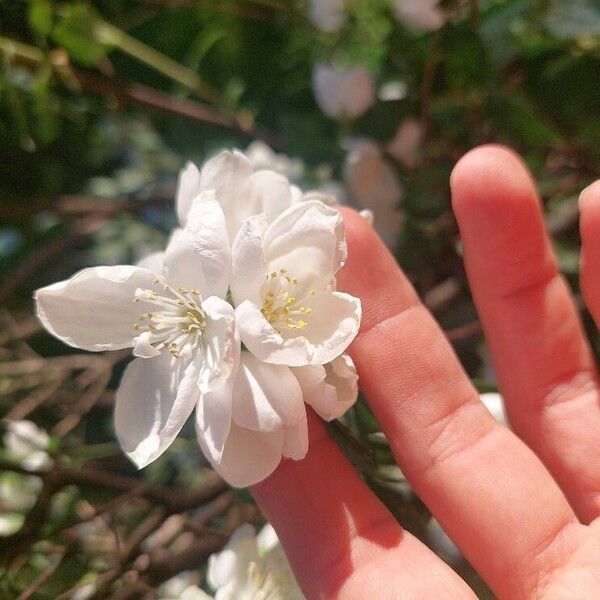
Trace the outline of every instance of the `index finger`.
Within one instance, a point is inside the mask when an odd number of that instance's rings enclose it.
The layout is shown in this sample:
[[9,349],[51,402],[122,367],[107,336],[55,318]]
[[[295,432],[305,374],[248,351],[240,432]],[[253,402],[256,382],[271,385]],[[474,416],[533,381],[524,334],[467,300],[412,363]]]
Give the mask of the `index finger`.
[[252,488],[252,492],[263,512],[277,532],[299,582],[307,598],[389,598],[394,589],[413,598],[436,597],[475,598],[467,585],[446,565],[415,537],[403,530],[388,510],[367,487],[330,437],[322,422],[309,409],[309,452],[303,461],[284,460],[272,476]]

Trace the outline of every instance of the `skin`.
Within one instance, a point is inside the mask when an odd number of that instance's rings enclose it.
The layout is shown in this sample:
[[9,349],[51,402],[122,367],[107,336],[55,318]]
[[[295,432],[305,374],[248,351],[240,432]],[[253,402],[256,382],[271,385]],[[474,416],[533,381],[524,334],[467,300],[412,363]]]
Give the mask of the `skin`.
[[[520,158],[506,148],[485,145],[470,152],[457,163],[451,178],[453,208],[460,228],[468,277],[505,399],[513,432],[495,422],[485,409],[446,338],[374,231],[354,212],[344,208],[350,256],[339,278],[339,288],[362,298],[364,315],[361,330],[350,351],[359,372],[362,389],[388,438],[398,464],[417,493],[499,598],[565,600],[597,598],[600,587],[600,395],[596,368],[571,293],[560,275],[543,219],[534,182]],[[476,598],[467,585],[426,546],[403,529],[357,475],[313,413],[309,415],[310,451],[303,462],[284,461],[272,476],[251,490],[280,537],[306,598],[376,599]],[[582,245],[581,281],[584,299],[596,323],[600,325],[600,181],[583,191],[580,201]]]

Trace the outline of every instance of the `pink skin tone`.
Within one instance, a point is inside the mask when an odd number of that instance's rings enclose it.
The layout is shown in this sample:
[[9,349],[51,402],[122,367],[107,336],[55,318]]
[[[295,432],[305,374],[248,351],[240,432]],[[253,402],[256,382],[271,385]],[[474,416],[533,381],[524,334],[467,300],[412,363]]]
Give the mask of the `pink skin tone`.
[[[362,298],[364,315],[361,332],[349,350],[358,368],[364,393],[386,433],[399,466],[421,498],[500,599],[545,598],[556,600],[597,598],[600,582],[600,394],[595,366],[570,291],[557,272],[556,259],[545,229],[534,182],[519,157],[500,146],[483,146],[468,153],[455,167],[451,180],[453,206],[459,225],[470,284],[492,354],[514,433],[496,423],[483,406],[444,335],[376,234],[355,212],[343,208],[349,244],[349,259],[339,278],[339,288]],[[464,582],[418,540],[402,529],[352,469],[315,415],[309,417],[310,451],[303,462],[285,460],[271,477],[253,488],[253,494],[280,536],[300,584],[309,600],[320,598],[476,598]],[[600,181],[586,189],[581,198],[582,288],[589,311],[600,324],[600,185]]]

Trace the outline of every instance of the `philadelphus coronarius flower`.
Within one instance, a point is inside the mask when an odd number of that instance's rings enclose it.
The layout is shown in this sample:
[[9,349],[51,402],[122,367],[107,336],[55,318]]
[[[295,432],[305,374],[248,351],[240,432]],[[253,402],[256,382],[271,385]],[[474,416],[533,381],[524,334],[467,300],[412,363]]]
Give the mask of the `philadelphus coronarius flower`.
[[48,331],[71,346],[98,351],[132,347],[136,359],[127,367],[116,396],[115,420],[117,435],[125,452],[139,468],[149,464],[168,447],[196,407],[196,427],[200,446],[217,471],[234,486],[252,485],[269,475],[284,456],[301,460],[308,450],[305,400],[325,419],[337,418],[357,399],[356,370],[344,352],[358,331],[361,313],[359,300],[335,290],[335,274],[345,261],[346,246],[340,213],[324,204],[331,199],[320,193],[304,194],[282,175],[269,170],[256,171],[243,153],[225,151],[208,161],[200,171],[190,162],[180,174],[176,202],[181,228],[174,231],[165,251],[153,254],[134,266],[99,267],[83,270],[70,279],[36,291],[37,313]]
[[209,585],[216,591],[215,600],[305,600],[300,590],[287,559],[275,532],[269,523],[257,535],[253,526],[246,524],[237,529],[222,552],[211,556],[208,563],[207,578]]
[[[28,470],[46,470],[52,466],[52,460],[47,451],[50,440],[49,435],[30,421],[24,420],[7,422],[7,430],[3,437],[4,448],[3,455],[9,460],[18,464]],[[0,537],[12,534],[21,528],[24,518],[24,514],[33,506],[42,487],[42,481],[38,477],[8,472],[0,474],[0,503],[2,510],[0,517]]]
[[323,112],[332,118],[341,120],[358,118],[370,108],[375,101],[375,92],[371,75],[365,69],[358,67],[346,69],[342,69],[326,64],[320,64],[315,67],[313,74],[313,92],[317,103]]
[[409,28],[424,31],[431,31],[439,29],[445,23],[445,16],[439,5],[441,0],[392,0],[392,7],[398,20]]
[[347,20],[345,0],[310,0],[309,7],[309,19],[316,28],[327,33],[334,33],[338,31],[343,27]]
[[370,210],[374,216],[374,225],[381,236],[392,248],[397,241],[400,230],[404,221],[404,215],[399,209],[404,192],[400,182],[393,168],[385,158],[380,148],[374,141],[367,139],[357,139],[348,143],[348,152],[344,166],[344,180],[349,191],[361,207]]

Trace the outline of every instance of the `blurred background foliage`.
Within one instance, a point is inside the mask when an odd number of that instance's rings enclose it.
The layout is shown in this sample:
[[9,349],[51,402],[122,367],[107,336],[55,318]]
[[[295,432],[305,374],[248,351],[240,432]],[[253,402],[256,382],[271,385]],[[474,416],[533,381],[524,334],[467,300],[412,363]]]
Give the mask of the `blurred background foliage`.
[[[537,178],[563,271],[577,292],[578,246],[576,199],[580,190],[600,175],[600,7],[595,0],[443,0],[444,25],[432,31],[418,31],[397,20],[389,0],[347,0],[345,22],[334,32],[322,31],[309,16],[309,3],[301,0],[100,0],[93,2],[41,0],[1,0],[0,5],[0,344],[0,412],[9,419],[31,419],[50,433],[47,451],[54,465],[31,502],[14,509],[0,492],[0,512],[13,514],[19,523],[1,542],[0,598],[70,598],[92,581],[87,597],[157,597],[159,583],[189,568],[202,583],[204,559],[221,547],[237,523],[261,520],[246,492],[230,493],[206,469],[191,430],[167,454],[141,474],[128,465],[115,444],[111,418],[112,391],[122,369],[122,356],[87,356],[73,353],[40,331],[32,314],[31,291],[88,265],[129,262],[160,246],[174,223],[172,204],[177,170],[189,159],[199,163],[224,146],[245,148],[259,140],[296,161],[285,168],[303,187],[333,189],[348,204],[362,204],[348,160],[354,148],[368,140],[397,184],[393,209],[399,225],[385,238],[448,334],[466,367],[482,390],[493,390],[495,384],[463,272],[457,232],[449,203],[448,177],[458,157],[477,144],[501,141],[522,153]],[[344,422],[332,425],[333,433],[372,486],[408,528],[430,542],[431,516],[391,465],[391,455],[368,408],[362,401]],[[313,96],[313,70],[321,63],[365,68],[378,95],[363,115],[335,120],[323,113]],[[456,552],[437,547],[485,598],[490,595]],[[406,120],[418,129],[408,151],[394,153],[390,143]],[[25,474],[9,470],[12,459],[4,448],[0,486],[22,485]],[[186,487],[183,501],[170,491]]]

